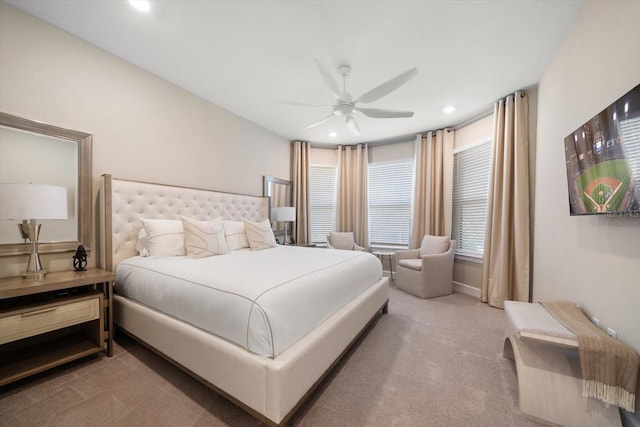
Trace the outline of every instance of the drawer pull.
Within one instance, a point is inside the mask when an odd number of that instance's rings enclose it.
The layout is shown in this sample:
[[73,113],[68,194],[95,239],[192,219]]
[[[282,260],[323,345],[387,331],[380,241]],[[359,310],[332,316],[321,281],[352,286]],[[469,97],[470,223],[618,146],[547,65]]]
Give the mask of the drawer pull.
[[58,308],[56,307],[51,307],[49,308],[43,309],[21,314],[22,317],[27,317],[41,314],[54,311]]

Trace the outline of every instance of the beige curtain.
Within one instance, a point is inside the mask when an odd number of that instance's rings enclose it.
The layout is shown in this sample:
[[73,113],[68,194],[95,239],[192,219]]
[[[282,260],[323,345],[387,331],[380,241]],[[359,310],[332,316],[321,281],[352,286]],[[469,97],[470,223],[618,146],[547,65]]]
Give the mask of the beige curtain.
[[494,104],[494,143],[489,192],[481,299],[493,306],[503,308],[504,300],[529,301],[530,291],[529,183],[528,160],[528,110],[526,93],[517,92]]
[[409,246],[411,248],[418,248],[425,234],[444,236],[450,236],[452,224],[452,193],[454,130],[439,130],[435,132],[429,132],[425,135],[417,135],[415,143],[414,158],[414,196],[412,214],[411,232]]
[[292,183],[293,205],[296,209],[296,219],[295,226],[293,230],[293,237],[296,243],[305,244],[309,242],[308,219],[309,195],[309,176],[310,154],[310,142],[294,141],[292,145],[292,172],[291,170]]
[[368,249],[368,200],[367,196],[368,178],[368,148],[366,144],[362,144],[355,146],[337,147],[337,175],[336,198],[336,231],[350,231],[354,232],[356,243]]

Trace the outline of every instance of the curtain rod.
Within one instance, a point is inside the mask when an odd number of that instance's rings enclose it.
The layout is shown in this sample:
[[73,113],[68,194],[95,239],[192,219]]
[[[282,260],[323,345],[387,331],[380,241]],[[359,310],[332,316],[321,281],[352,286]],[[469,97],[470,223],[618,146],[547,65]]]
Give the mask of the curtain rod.
[[[466,119],[452,127],[446,130],[449,131],[456,131],[475,122],[484,118],[494,113],[494,109],[495,103],[493,103],[490,107]],[[515,91],[515,92],[504,97],[495,102],[497,102],[508,97],[513,95],[518,94],[522,97],[526,96],[526,91]]]
[[452,127],[447,130],[450,131],[456,131],[475,122],[487,117],[494,113],[494,106],[486,109],[466,119]]

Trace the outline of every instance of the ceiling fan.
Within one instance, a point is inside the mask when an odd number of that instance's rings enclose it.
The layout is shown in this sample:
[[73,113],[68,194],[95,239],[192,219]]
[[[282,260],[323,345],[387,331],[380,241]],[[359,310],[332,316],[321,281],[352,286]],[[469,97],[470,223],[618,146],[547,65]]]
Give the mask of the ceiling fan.
[[364,108],[357,105],[374,102],[387,95],[406,83],[418,74],[417,68],[413,68],[375,87],[354,100],[351,94],[346,91],[346,81],[351,72],[351,67],[347,65],[342,65],[337,68],[338,76],[342,77],[342,91],[333,76],[331,71],[316,58],[314,58],[318,69],[323,79],[337,100],[334,105],[315,105],[291,102],[286,103],[305,107],[324,108],[332,108],[333,110],[330,115],[304,128],[306,130],[321,124],[336,116],[344,116],[347,130],[354,135],[359,135],[360,131],[354,115],[357,111],[371,118],[403,118],[412,117],[414,113],[410,111],[374,108]]

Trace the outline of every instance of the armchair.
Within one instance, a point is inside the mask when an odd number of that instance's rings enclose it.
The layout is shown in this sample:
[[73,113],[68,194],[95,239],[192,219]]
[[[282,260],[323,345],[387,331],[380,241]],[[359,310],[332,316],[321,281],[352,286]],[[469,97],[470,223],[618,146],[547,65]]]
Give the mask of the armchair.
[[396,252],[397,265],[396,270],[396,287],[421,298],[429,298],[451,294],[452,288],[453,271],[455,240],[450,240],[448,236],[435,236],[425,235],[420,249],[402,250]]
[[354,234],[353,232],[331,232],[327,237],[327,248],[349,250],[366,251],[366,249],[356,244]]

